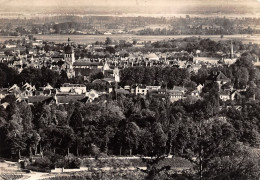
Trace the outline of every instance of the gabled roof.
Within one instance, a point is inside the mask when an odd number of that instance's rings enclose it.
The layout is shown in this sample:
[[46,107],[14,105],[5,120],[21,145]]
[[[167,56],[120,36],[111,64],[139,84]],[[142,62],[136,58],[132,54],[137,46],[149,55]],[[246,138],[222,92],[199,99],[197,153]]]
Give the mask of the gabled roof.
[[47,103],[48,104],[53,100],[55,99],[51,96],[30,96],[28,97],[28,101],[29,105],[31,102],[32,104],[37,103]]
[[122,89],[115,89],[115,92],[118,94],[125,94],[125,95],[129,94],[129,91]]
[[75,102],[78,101],[82,101],[85,97],[86,99],[85,95],[58,95],[54,98],[56,98],[58,104],[67,104],[71,101]]
[[73,66],[103,66],[103,63],[101,62],[97,62],[83,61],[77,61],[73,63]]
[[183,87],[179,86],[175,86],[174,85],[173,90],[178,91],[187,91],[187,89]]
[[230,81],[230,79],[225,76],[221,71],[213,71],[207,78],[206,80],[217,81]]
[[229,96],[230,92],[229,94],[229,91],[220,91],[219,94],[221,96]]

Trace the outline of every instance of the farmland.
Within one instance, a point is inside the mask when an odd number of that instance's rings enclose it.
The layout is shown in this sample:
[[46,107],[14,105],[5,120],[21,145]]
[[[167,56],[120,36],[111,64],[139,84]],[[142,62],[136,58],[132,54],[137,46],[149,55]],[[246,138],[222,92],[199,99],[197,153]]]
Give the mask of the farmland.
[[[156,36],[141,36],[129,34],[113,34],[109,35],[34,35],[34,37],[44,40],[51,41],[59,43],[66,42],[69,36],[73,42],[79,43],[83,43],[87,44],[96,42],[97,41],[105,41],[106,37],[109,37],[116,41],[123,40],[131,40],[135,39],[141,41],[152,41],[152,42],[156,41],[173,39],[191,37],[192,35],[178,35],[160,36],[162,35]],[[209,38],[216,41],[221,40],[241,40],[242,42],[247,44],[251,42],[253,43],[260,44],[260,34],[250,35],[242,34],[239,34],[235,35],[226,35],[222,38],[218,35],[200,35],[201,38]],[[20,39],[23,37],[5,36],[1,36],[0,38],[0,42],[11,39]],[[198,37],[198,35],[194,35],[194,36]]]

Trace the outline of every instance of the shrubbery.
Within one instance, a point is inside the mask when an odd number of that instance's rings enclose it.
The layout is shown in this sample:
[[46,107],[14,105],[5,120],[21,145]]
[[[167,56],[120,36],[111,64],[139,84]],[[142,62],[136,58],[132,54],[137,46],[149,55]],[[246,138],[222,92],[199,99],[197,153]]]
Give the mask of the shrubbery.
[[[79,158],[66,158],[55,159],[57,160],[53,162],[47,157],[42,157],[44,158],[36,159],[35,163],[31,164],[30,168],[32,170],[38,170],[34,167],[36,167],[42,170],[43,169],[47,170],[50,169],[58,168],[62,168],[71,169],[80,168],[82,162],[81,161]],[[35,168],[31,168],[32,166]]]
[[52,167],[52,163],[48,157],[44,157],[42,158],[36,159],[34,164],[33,165],[41,168],[50,169]]
[[1,180],[13,180],[20,179],[24,176],[23,175],[11,174],[1,174],[0,177]]

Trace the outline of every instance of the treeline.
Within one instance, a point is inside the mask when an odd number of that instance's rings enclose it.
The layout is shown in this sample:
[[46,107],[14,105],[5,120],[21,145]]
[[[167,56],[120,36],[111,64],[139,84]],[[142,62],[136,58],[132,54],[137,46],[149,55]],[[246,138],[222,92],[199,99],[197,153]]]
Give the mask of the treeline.
[[187,28],[182,29],[178,27],[175,27],[171,29],[162,28],[150,29],[152,28],[147,28],[137,31],[132,31],[133,34],[142,35],[226,35],[245,34],[259,34],[260,32],[258,29],[246,28],[240,29],[242,28],[236,29],[232,28],[228,29],[223,29],[225,28],[221,27],[217,29],[210,28],[208,29],[202,29],[201,27],[195,28],[191,28],[185,27]]
[[246,90],[246,96],[247,98],[255,96],[256,99],[260,100],[260,93],[259,89],[260,85],[260,73],[259,69],[254,67],[253,63],[256,57],[251,54],[247,52],[242,54],[240,58],[233,64],[229,66],[225,65],[217,67],[210,68],[202,67],[200,70],[199,68],[198,73],[191,72],[191,74],[188,69],[182,69],[175,67],[132,67],[123,69],[120,73],[121,82],[120,83],[121,86],[138,84],[151,85],[160,85],[164,88],[173,88],[173,86],[184,86],[190,91],[194,90],[198,84],[204,84],[209,74],[210,74],[214,71],[220,71],[227,77],[232,81],[228,85],[236,89],[241,89]]
[[[186,37],[188,38],[157,41],[151,44],[152,49],[153,48],[160,49],[166,48],[164,49],[170,49],[174,51],[180,51],[184,50],[184,51],[196,53],[196,50],[200,50],[201,52],[201,56],[203,56],[202,54],[205,53],[205,55],[215,55],[216,57],[216,53],[220,51],[229,55],[230,54],[231,46],[231,41],[215,41],[207,38],[207,39],[202,38],[198,37]],[[244,44],[240,41],[234,40],[232,41],[234,53],[235,52],[242,52],[247,51],[253,54],[260,56],[260,50],[258,45],[256,44]]]
[[126,68],[121,71],[121,82],[122,86],[129,85],[137,84],[152,85],[160,85],[164,87],[173,88],[173,86],[183,86],[185,83],[190,81],[190,74],[188,70],[189,69],[180,69],[176,67],[145,67],[142,66],[138,67],[134,67]]
[[[253,27],[259,23],[259,18],[243,18],[239,19],[217,18],[206,18],[190,17],[187,14],[186,18],[181,17],[176,19],[176,17],[168,19],[160,17],[161,18],[149,17],[130,17],[92,16],[83,18],[74,16],[66,16],[52,17],[48,20],[43,18],[43,19],[18,20],[16,19],[7,21],[2,20],[3,27],[1,29],[0,35],[16,35],[37,34],[81,34],[80,31],[84,31],[90,34],[100,34],[100,29],[105,29],[106,31],[115,30],[123,30],[126,32],[142,35],[214,35],[246,34],[259,33],[258,29]],[[162,26],[163,28],[152,29],[148,27],[151,25],[158,25],[158,27]],[[140,27],[144,29],[137,31],[134,30]],[[37,23],[42,21],[42,24]]]
[[[102,72],[94,73],[90,74],[89,80],[85,80],[82,76],[78,77],[68,78],[67,73],[63,70],[59,71],[61,72],[54,71],[48,68],[43,66],[41,69],[31,68],[33,67],[26,68],[25,67],[21,73],[19,73],[15,70],[13,68],[9,68],[6,64],[2,63],[0,63],[0,88],[10,88],[12,85],[16,84],[20,87],[21,87],[26,83],[28,83],[36,87],[37,91],[40,87],[44,87],[48,84],[55,88],[60,88],[61,85],[65,83],[80,84],[84,84],[88,90],[94,89],[100,91],[108,91],[108,87],[112,86],[108,83],[91,83],[96,79],[100,79],[104,78],[104,74]],[[3,103],[6,99],[2,99],[1,102]]]
[[215,178],[228,178],[257,179],[259,175],[259,158],[253,153],[255,148],[259,147],[259,113],[260,107],[258,103],[252,102],[243,103],[241,112],[232,107],[219,112],[219,104],[218,87],[213,84],[208,96],[204,96],[204,100],[195,101],[188,99],[171,104],[166,100],[150,96],[145,97],[135,96],[126,97],[119,95],[115,98],[111,97],[96,103],[71,103],[67,105],[57,105],[38,104],[31,107],[24,102],[20,103],[12,102],[6,110],[0,107],[0,155],[6,157],[31,156],[35,154],[41,154],[45,160],[54,164],[59,163],[59,159],[68,154],[73,154],[77,156],[133,155],[154,156],[172,155],[183,157],[191,161],[194,166],[194,171],[185,175],[195,178],[201,176],[206,179]]

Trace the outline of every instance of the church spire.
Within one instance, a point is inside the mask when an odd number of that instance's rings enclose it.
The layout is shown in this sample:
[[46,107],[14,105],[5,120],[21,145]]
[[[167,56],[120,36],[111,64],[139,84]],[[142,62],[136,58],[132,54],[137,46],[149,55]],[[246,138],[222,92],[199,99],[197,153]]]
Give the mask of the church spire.
[[232,40],[231,39],[231,43],[230,56],[231,60],[232,59],[234,55],[233,44]]

